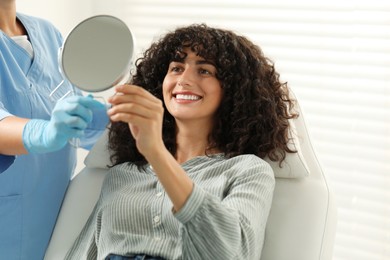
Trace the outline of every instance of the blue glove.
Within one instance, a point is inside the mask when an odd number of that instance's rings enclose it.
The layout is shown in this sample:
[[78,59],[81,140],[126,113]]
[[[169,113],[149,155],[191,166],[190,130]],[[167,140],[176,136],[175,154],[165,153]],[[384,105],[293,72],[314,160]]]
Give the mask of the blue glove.
[[52,112],[50,121],[37,119],[30,120],[25,126],[23,132],[23,142],[26,149],[29,153],[44,153],[56,151],[62,149],[67,143],[69,139],[82,137],[87,126],[92,120],[92,109],[100,108],[105,110],[105,106],[91,97],[72,96],[59,101],[58,101]]

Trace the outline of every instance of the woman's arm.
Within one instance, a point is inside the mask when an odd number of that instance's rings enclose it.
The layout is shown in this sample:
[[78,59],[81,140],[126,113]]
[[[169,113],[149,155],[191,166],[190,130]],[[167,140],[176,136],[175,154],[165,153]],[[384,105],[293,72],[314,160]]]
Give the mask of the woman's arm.
[[232,183],[226,184],[227,193],[223,200],[202,189],[199,185],[195,184],[193,192],[184,207],[174,216],[184,225],[181,234],[181,239],[183,246],[183,259],[260,259],[264,238],[265,228],[269,213],[272,201],[275,181],[272,170],[269,165],[263,162],[262,165],[241,165],[242,170],[236,170],[237,177]]
[[175,211],[180,210],[192,192],[193,183],[179,164],[166,148],[163,142],[162,135],[162,122],[164,110],[161,101],[144,89],[140,87],[132,85],[122,85],[116,87],[116,91],[120,94],[110,97],[109,102],[114,106],[108,111],[111,121],[122,121],[128,123],[132,135],[135,138],[138,150],[145,156],[146,160],[150,163],[164,188],[171,200]]

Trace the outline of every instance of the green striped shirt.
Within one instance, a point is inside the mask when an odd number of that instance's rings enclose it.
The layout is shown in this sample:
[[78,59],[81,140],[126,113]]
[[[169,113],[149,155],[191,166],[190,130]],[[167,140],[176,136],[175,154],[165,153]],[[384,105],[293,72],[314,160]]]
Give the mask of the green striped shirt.
[[260,259],[266,223],[271,205],[275,182],[272,169],[266,162],[254,155],[243,155],[228,159],[221,154],[196,157],[182,164],[183,168],[194,182],[193,191],[180,211],[173,213],[173,206],[168,196],[151,167],[147,167],[146,170],[139,170],[136,166],[126,163],[111,168],[103,184],[99,200],[85,226],[65,259],[103,259],[110,253],[119,255],[146,254],[171,259],[211,260],[224,259]]

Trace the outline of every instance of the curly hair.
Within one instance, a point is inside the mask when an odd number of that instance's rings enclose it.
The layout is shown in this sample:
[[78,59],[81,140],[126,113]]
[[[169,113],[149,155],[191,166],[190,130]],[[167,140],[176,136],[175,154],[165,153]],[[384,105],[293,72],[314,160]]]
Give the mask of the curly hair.
[[[260,48],[245,37],[228,30],[213,28],[203,24],[194,24],[189,26],[176,29],[152,44],[136,62],[136,70],[131,80],[131,84],[141,86],[163,101],[162,84],[167,73],[170,62],[176,59],[177,53],[183,54],[184,48],[189,48],[198,55],[214,63],[216,70],[216,77],[220,81],[223,91],[223,99],[216,113],[216,121],[213,129],[209,136],[209,145],[208,150],[215,148],[223,152],[225,156],[229,158],[243,154],[253,154],[263,158],[267,156],[272,160],[282,162],[285,158],[287,153],[295,153],[288,146],[289,139],[288,134],[289,124],[288,120],[298,116],[293,109],[295,100],[290,99],[287,84],[279,81],[280,75],[275,70],[273,62],[265,56]],[[121,122],[113,122],[110,127],[109,136],[109,148],[111,152],[111,160],[114,165],[127,162],[142,166],[148,162],[138,151],[129,130],[128,124]],[[176,150],[176,131],[175,120],[165,108],[163,124],[163,140],[168,150],[175,156]]]

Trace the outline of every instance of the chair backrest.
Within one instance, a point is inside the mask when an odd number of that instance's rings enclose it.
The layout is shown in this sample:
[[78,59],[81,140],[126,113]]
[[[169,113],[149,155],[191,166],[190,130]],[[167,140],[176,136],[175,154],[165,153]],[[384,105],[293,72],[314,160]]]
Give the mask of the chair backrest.
[[[281,169],[277,163],[269,161],[275,172],[276,184],[273,202],[266,229],[266,235],[261,260],[332,260],[333,245],[337,220],[337,212],[333,197],[323,172],[312,147],[303,116],[303,112],[298,105],[297,109],[300,114],[299,118],[292,121],[292,134],[293,140],[292,144],[299,152],[295,154],[289,154]],[[65,198],[44,260],[55,260],[63,258],[84,225],[98,198],[103,180],[107,171],[106,167],[109,163],[109,154],[106,147],[108,135],[104,134],[89,153],[85,160],[86,167],[71,181]]]
[[295,172],[296,178],[285,178],[277,177],[279,169],[273,165],[276,178],[276,183],[273,201],[266,228],[266,235],[261,260],[331,260],[333,255],[333,248],[337,222],[337,210],[335,199],[327,181],[326,176],[322,170],[310,140],[310,136],[307,129],[302,110],[297,103],[297,110],[301,116],[293,120],[296,131],[295,141],[299,147],[299,151],[301,158],[294,158],[295,163],[299,159],[304,159],[304,165],[307,171],[307,176],[294,171],[303,171],[304,169],[296,165],[290,170]]

